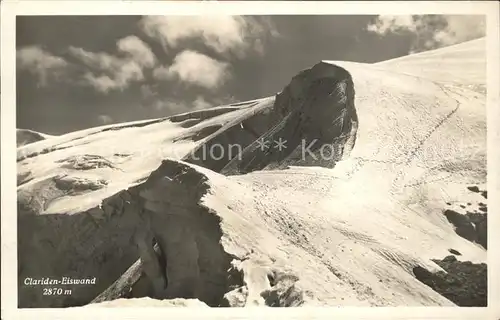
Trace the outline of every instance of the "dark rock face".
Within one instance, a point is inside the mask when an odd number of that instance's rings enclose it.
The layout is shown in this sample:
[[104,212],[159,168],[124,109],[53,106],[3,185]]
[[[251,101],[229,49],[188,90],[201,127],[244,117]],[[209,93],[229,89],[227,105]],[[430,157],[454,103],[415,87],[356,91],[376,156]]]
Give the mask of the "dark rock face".
[[[350,74],[342,68],[330,64],[320,63],[312,68],[304,71],[292,79],[291,83],[276,97],[271,117],[276,124],[245,148],[240,156],[233,159],[220,171],[225,174],[235,174],[261,170],[267,167],[280,168],[289,165],[317,165],[331,168],[353,147],[355,140],[358,120],[354,104],[354,88]],[[281,148],[279,142],[283,143]]]
[[[217,306],[221,304],[225,293],[229,291],[230,284],[228,271],[233,257],[225,252],[220,242],[222,235],[219,224],[220,218],[199,205],[201,197],[208,191],[208,187],[205,183],[206,177],[193,169],[179,163],[171,161],[165,161],[159,169],[152,173],[148,180],[141,187],[140,196],[144,204],[144,218],[146,222],[146,227],[143,238],[139,239],[140,255],[147,278],[153,283],[159,284],[152,287],[154,296],[161,299],[184,298],[197,298],[211,306]],[[165,257],[165,264],[159,263],[153,248],[153,238],[157,240],[159,246]]]
[[269,99],[269,101],[264,101],[256,108],[249,109],[248,113],[243,116],[243,120],[231,123],[220,129],[216,132],[204,143],[184,157],[182,160],[186,162],[202,166],[216,172],[220,172],[233,158],[237,158],[244,149],[275,125],[276,121],[272,116],[274,105],[274,99]]
[[[141,206],[138,202],[134,201],[134,196],[129,190],[125,190],[108,199],[104,200],[101,208],[94,208],[74,215],[58,214],[35,215],[20,210],[18,221],[19,228],[18,239],[18,272],[19,276],[18,307],[23,308],[80,306],[88,303],[110,285],[136,261],[139,252],[133,242],[133,235],[141,222],[140,216]],[[39,279],[43,278],[62,279],[62,277],[81,279],[95,278],[95,284],[72,286],[54,286],[72,288],[71,295],[42,295],[42,286],[30,286],[25,283],[26,278]]]
[[475,225],[476,237],[476,242],[480,244],[486,249],[487,249],[487,212],[486,207],[482,207],[485,208],[484,213],[476,213],[468,212],[466,213],[466,217]]
[[[226,292],[230,291],[231,282],[228,272],[233,257],[225,252],[220,242],[222,234],[219,217],[200,205],[200,199],[207,192],[206,177],[193,169],[174,161],[165,161],[144,183],[121,192],[103,201],[102,207],[71,215],[37,215],[26,214],[19,216],[19,224],[23,233],[19,235],[19,252],[31,254],[19,254],[19,307],[62,307],[86,305],[115,282],[122,274],[127,273],[129,278],[139,279],[138,286],[127,284],[131,291],[128,296],[148,296],[161,299],[170,298],[196,298],[212,306],[220,305]],[[46,278],[59,279],[63,277],[82,278],[96,278],[95,284],[75,287],[71,295],[59,295],[43,296],[40,292],[41,286],[25,286],[24,279],[29,277],[36,279]],[[160,248],[160,255],[155,248],[155,244]]]
[[444,214],[450,223],[451,223],[455,226],[455,230],[458,235],[470,241],[475,242],[477,239],[477,235],[474,226],[468,218],[468,217],[450,209],[444,210]]
[[455,232],[460,236],[472,242],[478,243],[486,249],[487,249],[487,208],[485,204],[480,204],[479,210],[485,213],[473,212],[467,211],[465,215],[449,209],[445,210],[444,213],[449,222],[453,224],[455,228]]
[[[319,63],[312,68],[303,71],[292,79],[291,83],[272,100],[262,102],[239,122],[230,124],[220,129],[201,146],[181,160],[228,175],[245,173],[269,167],[280,168],[289,165],[317,165],[325,167],[331,167],[352,149],[355,141],[358,121],[354,103],[354,86],[350,75],[345,69],[326,63]],[[185,117],[175,120],[186,120]]]
[[295,287],[295,283],[300,279],[294,275],[286,274],[274,274],[270,279],[270,289],[262,293],[262,295],[265,300],[266,305],[272,307],[297,307],[303,305],[303,292]]
[[484,263],[478,264],[474,264],[468,261],[464,262],[457,261],[455,257],[450,255],[441,260],[433,260],[448,273],[440,271],[436,273],[432,273],[421,267],[414,268],[414,273],[417,279],[459,306],[466,307],[483,307],[487,306],[487,265]]
[[[126,190],[102,202],[102,206],[71,215],[65,214],[40,214],[47,205],[47,201],[68,194],[67,186],[79,186],[68,180],[49,179],[49,184],[34,185],[32,194],[18,194],[18,268],[19,280],[18,303],[20,308],[33,307],[59,307],[84,305],[106,288],[135,261],[138,253],[131,239],[140,220],[140,205],[131,199],[135,197]],[[72,286],[72,295],[42,295],[41,287],[26,285],[26,278],[39,279],[43,278],[60,279],[68,277],[79,279],[96,277],[95,284],[76,286]]]
[[468,187],[467,188],[467,189],[473,192],[480,192],[479,188],[476,186],[470,186]]
[[475,193],[480,193],[482,197],[483,196],[486,200],[487,198],[487,190],[480,190],[478,186],[471,186],[467,187],[468,190]]
[[460,255],[462,254],[458,251],[454,249],[448,249],[449,252],[455,255]]

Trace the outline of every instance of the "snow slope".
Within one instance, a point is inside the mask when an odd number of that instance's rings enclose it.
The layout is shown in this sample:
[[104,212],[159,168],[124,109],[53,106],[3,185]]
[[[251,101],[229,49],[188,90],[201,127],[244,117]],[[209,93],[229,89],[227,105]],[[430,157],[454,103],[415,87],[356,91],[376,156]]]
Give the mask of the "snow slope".
[[[341,306],[384,306],[455,305],[415,277],[415,268],[442,270],[432,259],[443,259],[451,248],[460,252],[459,261],[486,262],[486,249],[470,236],[460,232],[443,212],[448,209],[461,214],[487,200],[478,192],[471,192],[467,187],[476,186],[483,191],[486,183],[485,53],[484,38],[458,45],[375,64],[325,61],[299,73],[277,96],[159,119],[92,128],[32,143],[18,148],[18,185],[20,306],[77,306],[86,304],[110,286],[140,257],[143,274],[126,297],[152,296],[159,299],[196,298],[209,305],[249,306],[254,305],[281,306],[318,305]],[[46,297],[21,282],[27,277],[97,277],[96,285],[75,287],[72,297]],[[287,149],[259,148],[259,139],[274,140],[287,140]],[[217,147],[225,153],[220,157],[202,157]],[[160,246],[160,255],[153,250],[153,238]],[[303,144],[312,150],[302,157]]]

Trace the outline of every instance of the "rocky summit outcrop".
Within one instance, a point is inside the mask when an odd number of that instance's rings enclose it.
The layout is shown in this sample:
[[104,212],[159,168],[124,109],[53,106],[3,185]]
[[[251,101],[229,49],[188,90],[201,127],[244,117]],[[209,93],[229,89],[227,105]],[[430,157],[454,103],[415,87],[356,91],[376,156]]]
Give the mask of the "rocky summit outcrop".
[[[354,145],[356,137],[357,121],[356,110],[354,106],[354,86],[350,75],[346,70],[335,65],[322,62],[309,69],[299,73],[283,91],[276,96],[271,116],[276,124],[243,150],[239,156],[232,159],[221,171],[225,174],[233,174],[244,173],[267,168],[282,168],[288,165],[317,166],[333,168],[338,161],[348,154]],[[283,148],[275,144],[284,142]]]
[[[195,301],[208,306],[386,306],[453,305],[457,302],[420,279],[415,270],[438,274],[446,269],[434,260],[447,256],[453,248],[459,260],[480,263],[486,262],[485,231],[471,238],[455,225],[446,210],[460,211],[448,204],[474,203],[482,213],[486,179],[486,120],[484,92],[458,84],[443,81],[442,74],[412,74],[411,68],[402,73],[385,65],[324,61],[300,73],[276,96],[163,118],[93,128],[27,144],[17,149],[18,179],[18,235],[19,307],[64,307],[102,304],[107,306],[143,300],[147,296],[165,305]],[[33,282],[64,278],[67,284],[57,283],[55,294],[40,295],[41,287]],[[476,229],[487,230],[472,210],[468,217]],[[460,53],[475,52],[481,42],[467,43]],[[468,70],[484,65],[484,49]],[[479,70],[474,81],[485,83]],[[449,75],[462,69],[445,68]],[[476,185],[480,193],[469,189]]]

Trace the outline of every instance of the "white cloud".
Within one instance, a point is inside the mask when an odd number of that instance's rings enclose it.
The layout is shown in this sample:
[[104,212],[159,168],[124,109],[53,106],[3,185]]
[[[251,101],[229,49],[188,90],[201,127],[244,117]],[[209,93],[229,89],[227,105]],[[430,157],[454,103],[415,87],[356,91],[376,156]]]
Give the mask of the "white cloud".
[[148,85],[144,84],[140,87],[141,96],[145,99],[148,100],[157,96],[159,94],[155,91],[154,91],[152,87]]
[[474,16],[463,16],[454,15],[450,16],[447,16],[447,26],[445,29],[438,32],[434,35],[434,40],[445,45],[449,45],[485,36],[486,32],[486,22],[485,16],[478,15]]
[[180,101],[170,100],[166,99],[168,100],[158,100],[153,103],[153,106],[156,110],[161,111],[167,111],[172,114],[184,112],[190,110],[189,106],[185,103]]
[[223,84],[230,76],[229,69],[229,64],[224,62],[219,61],[198,52],[190,50],[185,50],[177,55],[174,59],[173,64],[169,67],[160,67],[154,70],[154,77],[157,79],[170,79],[177,78],[184,82],[185,82],[207,88],[216,88]]
[[38,79],[38,84],[41,86],[46,86],[50,78],[59,78],[69,65],[63,58],[56,56],[36,46],[30,46],[17,50],[17,67],[21,69],[25,69],[37,75]]
[[234,96],[232,95],[224,95],[226,96],[219,97],[214,99],[214,105],[219,106],[232,104],[240,101]]
[[69,53],[74,57],[81,61],[82,63],[91,68],[97,70],[107,70],[107,71],[119,69],[123,63],[122,59],[109,54],[101,52],[99,53],[90,52],[83,49],[70,46],[69,49]]
[[164,80],[172,78],[172,74],[169,71],[169,67],[167,66],[160,66],[156,68],[155,68],[153,72],[154,79],[155,78],[160,80]]
[[390,33],[396,33],[409,32],[416,35],[416,39],[411,48],[411,52],[416,52],[454,44],[470,40],[481,37],[485,35],[485,15],[410,15],[403,16],[383,15],[379,15],[374,23],[367,26],[367,30],[373,32],[383,35]]
[[121,57],[102,52],[97,53],[88,51],[81,48],[69,47],[69,53],[76,58],[91,70],[85,73],[82,79],[84,83],[93,87],[100,92],[106,93],[112,90],[122,90],[126,88],[133,82],[139,82],[144,80],[143,70],[146,68],[151,68],[155,66],[156,62],[156,58],[148,46],[141,40],[135,36],[131,36],[120,39],[117,43],[117,48],[120,52],[125,54],[125,57]]
[[205,99],[204,97],[200,96],[198,96],[193,103],[193,110],[197,110],[206,109],[212,107],[212,104],[206,100]]
[[136,36],[129,36],[119,40],[117,43],[118,50],[127,54],[136,62],[142,66],[150,68],[154,66],[156,62],[156,58],[149,46]]
[[83,81],[92,86],[97,90],[104,93],[117,89],[122,90],[128,87],[131,82],[144,80],[143,70],[143,66],[131,59],[124,59],[105,53],[95,53],[79,48],[70,47],[69,52],[76,58],[92,70],[85,73]]
[[195,100],[191,101],[178,100],[174,99],[170,99],[156,100],[152,105],[156,110],[161,111],[168,111],[168,113],[173,114],[205,109],[213,107],[213,104],[208,101],[202,96],[198,96]]
[[145,17],[141,20],[140,25],[144,32],[149,36],[160,41],[165,50],[177,47],[180,41],[186,39],[199,38],[209,47],[220,53],[232,52],[241,57],[248,51],[262,51],[262,43],[260,38],[268,36],[278,36],[277,32],[268,19],[260,18],[260,20],[251,17],[212,15],[214,16],[205,15],[203,16],[149,16]]
[[393,15],[379,15],[375,23],[367,26],[367,30],[373,32],[380,34],[385,34],[389,32],[398,32],[404,30],[412,31],[416,31],[417,22],[414,21],[411,15],[401,15],[397,16]]
[[[125,72],[117,74],[115,78],[111,78],[110,76],[105,75],[101,75],[97,76],[90,72],[86,72],[83,77],[84,82],[88,85],[90,85],[100,92],[105,93],[114,90],[122,90],[127,88],[132,78],[133,73],[129,74]],[[141,77],[137,79],[142,79]]]
[[113,119],[108,115],[99,115],[98,118],[99,123],[104,124],[109,124],[113,122]]

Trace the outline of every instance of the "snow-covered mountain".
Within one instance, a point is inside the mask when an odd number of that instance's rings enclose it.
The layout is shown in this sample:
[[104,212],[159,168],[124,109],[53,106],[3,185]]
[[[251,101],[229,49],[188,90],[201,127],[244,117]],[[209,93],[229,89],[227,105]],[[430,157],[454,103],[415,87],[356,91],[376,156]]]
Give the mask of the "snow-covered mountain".
[[[210,306],[326,306],[380,306],[481,305],[485,303],[486,221],[486,71],[485,38],[375,64],[323,61],[299,73],[275,96],[153,120],[110,125],[49,137],[17,148],[18,186],[19,306],[24,307],[68,307],[121,298],[141,298],[169,299],[164,305],[178,305],[179,298],[196,299]],[[38,287],[25,284],[27,279],[94,279],[94,284],[72,286],[72,295],[40,295]],[[472,275],[458,285],[454,276]],[[123,299],[94,305],[122,304]]]

